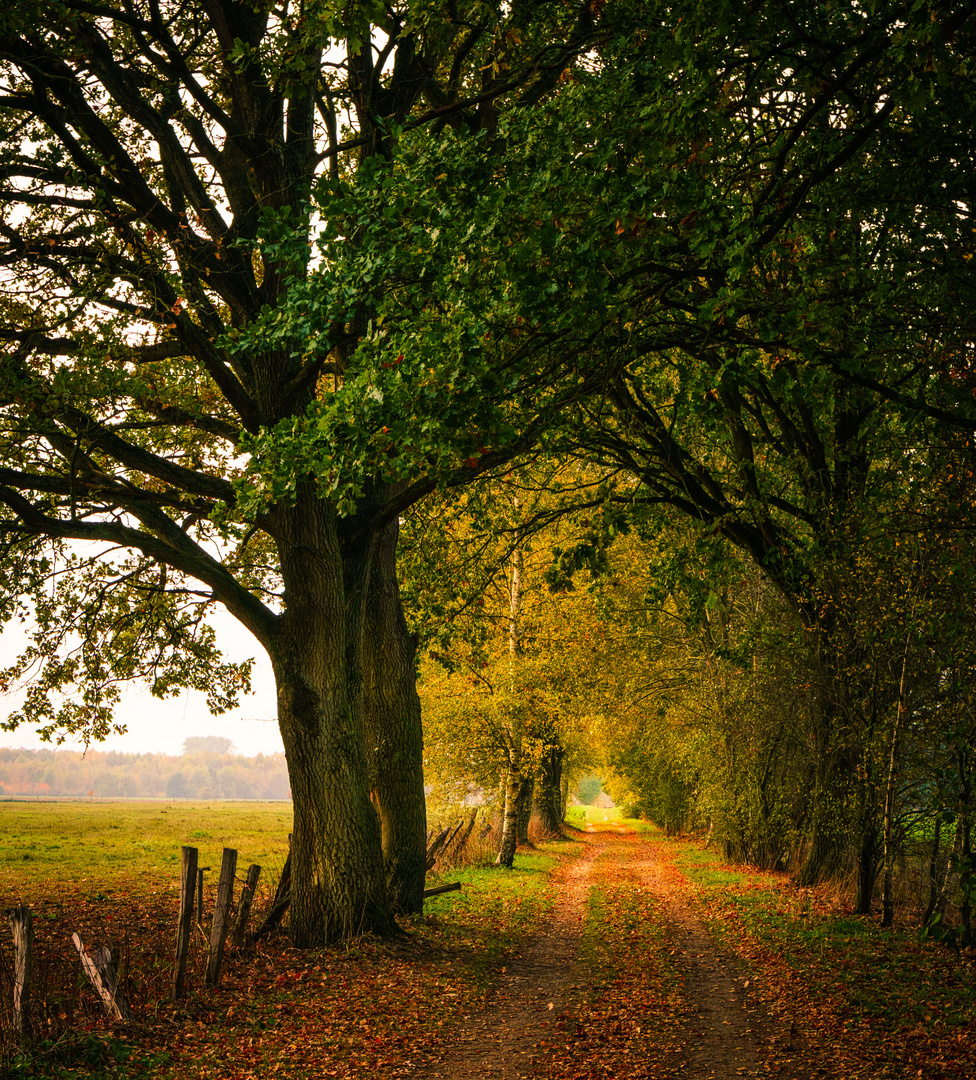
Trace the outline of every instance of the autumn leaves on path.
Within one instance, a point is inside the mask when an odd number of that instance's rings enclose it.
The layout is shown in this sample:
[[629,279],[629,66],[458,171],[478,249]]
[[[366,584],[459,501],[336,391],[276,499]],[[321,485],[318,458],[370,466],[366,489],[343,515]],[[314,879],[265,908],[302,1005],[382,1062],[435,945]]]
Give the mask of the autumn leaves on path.
[[733,959],[721,950],[691,910],[689,881],[672,867],[665,842],[611,832],[589,834],[582,855],[563,868],[553,881],[556,892],[551,919],[504,968],[497,989],[483,1009],[460,1017],[452,1040],[438,1060],[424,1064],[423,1075],[434,1078],[589,1080],[600,1078],[697,1078],[714,1080],[773,1075],[790,1080],[816,1075],[807,1068],[798,1071],[790,1054],[790,1031],[763,1011]]
[[597,848],[588,846],[582,857],[565,867],[555,883],[558,893],[552,917],[540,933],[526,943],[516,960],[502,969],[499,987],[484,1010],[464,1017],[444,1058],[423,1073],[430,1077],[463,1077],[504,1078],[525,1076],[540,1043],[545,1044],[555,1022],[567,1012],[580,988],[579,964],[583,924]]

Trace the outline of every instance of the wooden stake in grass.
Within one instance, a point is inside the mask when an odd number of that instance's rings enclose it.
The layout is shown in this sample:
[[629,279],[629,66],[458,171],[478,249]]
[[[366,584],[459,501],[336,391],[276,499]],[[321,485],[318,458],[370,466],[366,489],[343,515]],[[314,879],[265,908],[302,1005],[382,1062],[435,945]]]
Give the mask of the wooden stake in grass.
[[205,982],[209,986],[216,986],[219,981],[223,950],[229,927],[229,919],[238,852],[234,849],[224,848],[217,893],[210,943],[210,948]]
[[6,910],[5,915],[13,933],[15,956],[13,991],[13,1016],[15,1029],[20,1038],[29,1038],[31,1026],[31,986],[33,945],[34,939],[32,911],[27,905]]
[[184,846],[180,849],[182,854],[181,871],[180,904],[173,988],[173,998],[178,1001],[184,996],[185,990],[184,984],[188,951],[193,928],[194,902],[194,891],[197,879],[198,848]]
[[423,895],[424,899],[451,892],[461,890],[462,886],[460,882],[456,882],[439,886],[424,890]]
[[246,882],[243,888],[238,906],[237,916],[232,937],[232,942],[236,948],[241,948],[244,944],[251,907],[261,870],[260,866],[256,864],[251,864],[248,871]]
[[99,997],[108,1015],[123,1021],[130,1021],[133,1016],[131,1009],[117,984],[116,960],[112,950],[105,946],[96,946],[88,947],[78,933],[73,933],[72,940],[79,953],[83,967]]

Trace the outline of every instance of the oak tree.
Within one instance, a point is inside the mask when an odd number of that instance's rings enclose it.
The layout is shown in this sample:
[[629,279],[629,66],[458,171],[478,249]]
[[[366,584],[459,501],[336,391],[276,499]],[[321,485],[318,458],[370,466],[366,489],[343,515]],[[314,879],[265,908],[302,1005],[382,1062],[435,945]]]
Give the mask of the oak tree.
[[[359,175],[362,191],[382,193],[383,171],[410,130],[491,131],[507,108],[541,103],[593,31],[587,4],[363,3],[344,5],[215,0],[110,2],[16,0],[0,14],[0,264],[4,281],[0,313],[0,529],[4,619],[30,618],[34,640],[4,678],[29,684],[23,706],[7,723],[31,722],[47,733],[97,738],[110,730],[120,681],[144,677],[160,697],[189,685],[207,690],[213,709],[228,708],[248,683],[248,665],[224,662],[204,616],[220,603],[252,633],[271,659],[295,808],[291,934],[303,946],[365,930],[392,931],[394,904],[416,911],[423,888],[423,794],[412,648],[401,620],[394,565],[399,512],[442,480],[459,482],[478,472],[456,448],[393,479],[333,439],[337,455],[324,467],[314,445],[285,437],[370,392],[352,358],[371,325],[378,282],[358,279],[340,307],[312,296],[307,313],[322,315],[311,337],[274,332],[286,300],[310,279],[315,234],[336,235],[326,209],[312,210],[313,188],[336,194]],[[457,386],[432,380],[424,390],[435,415]],[[395,207],[386,214],[387,246],[398,243]],[[341,240],[351,250],[363,232],[352,225]],[[317,268],[317,287],[329,293],[328,265]],[[288,485],[274,485],[280,466],[290,469]]]

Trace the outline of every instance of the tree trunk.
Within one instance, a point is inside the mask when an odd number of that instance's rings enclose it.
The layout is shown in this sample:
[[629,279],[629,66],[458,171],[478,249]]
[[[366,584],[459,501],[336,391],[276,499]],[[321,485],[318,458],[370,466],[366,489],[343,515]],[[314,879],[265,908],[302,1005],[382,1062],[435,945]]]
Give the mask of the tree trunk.
[[936,816],[935,823],[935,829],[929,856],[929,873],[928,900],[925,913],[922,921],[923,925],[927,926],[935,913],[940,893],[938,878],[938,871],[941,841],[942,819],[941,813]]
[[894,899],[893,895],[894,855],[893,830],[894,824],[894,806],[897,788],[900,730],[906,710],[905,702],[906,676],[910,638],[906,643],[903,659],[897,705],[891,733],[888,772],[886,784],[883,817],[883,854],[882,927],[892,927],[894,919]]
[[960,889],[962,896],[960,907],[960,919],[961,929],[960,944],[966,948],[970,948],[974,943],[974,937],[972,921],[973,903],[973,896],[976,891],[976,868],[971,847],[971,829],[967,821],[963,824],[962,861],[962,871],[960,877]]
[[857,865],[857,880],[854,913],[858,915],[870,915],[875,882],[877,875],[877,844],[876,827],[865,824],[861,826]]
[[509,764],[505,780],[505,798],[501,841],[499,852],[495,861],[497,865],[509,868],[513,866],[517,842],[517,806],[522,780],[520,757],[510,751]]
[[296,947],[311,947],[347,938],[365,930],[385,935],[396,930],[389,903],[377,815],[370,799],[364,737],[362,679],[360,670],[364,604],[368,589],[372,544],[364,541],[344,559],[339,546],[336,513],[304,490],[291,507],[276,507],[274,525],[285,587],[285,603],[271,656],[277,684],[279,720],[293,796],[294,814],[289,932]]
[[849,855],[852,843],[859,858],[864,848],[859,836],[861,830],[852,819],[860,808],[861,823],[866,822],[863,781],[859,793],[856,788],[862,763],[860,754],[853,746],[844,704],[847,699],[847,681],[853,666],[838,648],[831,643],[836,636],[825,624],[818,628],[820,640],[821,683],[819,689],[819,716],[814,728],[814,777],[812,785],[810,815],[811,841],[806,860],[797,875],[799,886],[812,886],[837,877],[849,867]]
[[806,887],[815,885],[834,878],[843,871],[850,838],[849,830],[836,792],[831,787],[819,786],[813,793],[814,804],[811,810],[811,844],[806,860],[798,873],[798,885]]
[[536,790],[536,805],[539,816],[542,836],[559,836],[563,816],[561,801],[561,778],[564,750],[557,744],[549,743],[545,747],[542,757],[538,784]]
[[423,908],[426,856],[426,813],[423,770],[423,739],[420,702],[416,687],[415,648],[404,617],[396,570],[396,552],[399,528],[394,520],[377,540],[365,617],[365,629],[363,645],[364,711],[372,800],[379,816],[387,879],[394,910],[418,914]]
[[[505,738],[507,758],[507,771],[504,780],[504,807],[500,847],[495,864],[509,868],[513,866],[518,837],[519,800],[522,795],[523,776],[522,771],[522,719],[515,711],[509,718]],[[517,666],[521,652],[522,579],[523,563],[522,536],[518,531],[512,553],[508,636],[511,694],[515,695]],[[517,498],[514,502],[516,509],[519,504]]]
[[960,874],[959,889],[961,894],[960,909],[960,921],[961,927],[960,944],[967,948],[974,944],[974,937],[972,921],[973,899],[976,894],[976,862],[972,848],[972,830],[970,816],[972,804],[972,775],[969,769],[968,755],[959,753],[960,789],[960,803],[962,811],[959,816],[959,858]]
[[523,773],[516,805],[516,829],[517,843],[529,844],[529,830],[535,785],[535,778],[533,773]]

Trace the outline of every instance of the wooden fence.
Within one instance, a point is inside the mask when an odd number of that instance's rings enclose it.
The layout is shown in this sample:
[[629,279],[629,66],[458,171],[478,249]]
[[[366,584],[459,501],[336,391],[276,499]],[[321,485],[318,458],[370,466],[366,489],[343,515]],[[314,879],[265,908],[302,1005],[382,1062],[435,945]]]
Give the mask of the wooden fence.
[[[196,932],[207,942],[206,986],[218,986],[223,955],[228,937],[235,948],[241,948],[249,938],[255,941],[280,926],[291,900],[291,853],[286,860],[269,910],[261,924],[249,935],[248,922],[262,867],[250,864],[235,907],[234,900],[238,851],[224,847],[209,934],[204,928],[204,873],[212,868],[200,866],[198,848],[184,846],[181,850],[180,899],[171,995],[177,1002],[186,996],[187,966],[191,942]],[[4,912],[13,936],[14,949],[12,1018],[17,1039],[28,1042],[32,1033],[34,930],[33,912],[27,905],[20,905]],[[70,935],[85,973],[107,1014],[118,1022],[132,1020],[133,1012],[118,979],[118,955],[111,946],[86,942],[79,932]],[[427,867],[428,871],[447,851],[463,849],[474,826],[477,810],[468,821],[427,837]],[[459,882],[425,890],[424,897],[461,889]]]
[[[257,863],[250,866],[236,906],[236,918],[232,918],[235,880],[238,852],[234,849],[224,848],[209,936],[203,926],[203,881],[206,868],[198,866],[198,849],[191,847],[182,847],[180,901],[172,995],[177,1001],[185,997],[187,961],[191,939],[195,932],[201,934],[208,945],[205,983],[212,988],[219,983],[221,964],[227,938],[239,949],[246,942],[248,921],[261,870]],[[13,1021],[16,1034],[23,1041],[28,1040],[32,1032],[34,925],[31,909],[24,905],[6,910],[5,915],[12,932],[14,947],[13,985]],[[117,978],[118,955],[109,945],[87,943],[78,932],[70,935],[84,971],[108,1015],[121,1022],[132,1019],[133,1013]]]

